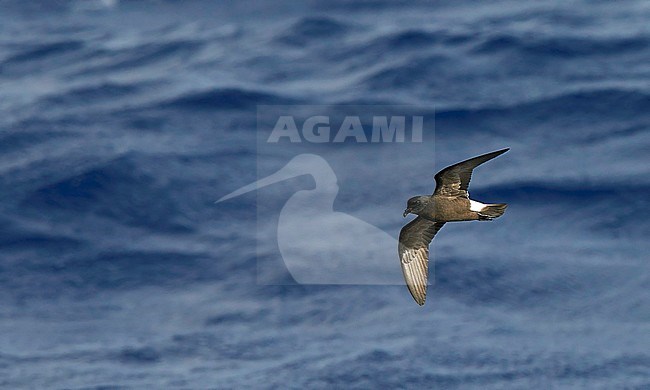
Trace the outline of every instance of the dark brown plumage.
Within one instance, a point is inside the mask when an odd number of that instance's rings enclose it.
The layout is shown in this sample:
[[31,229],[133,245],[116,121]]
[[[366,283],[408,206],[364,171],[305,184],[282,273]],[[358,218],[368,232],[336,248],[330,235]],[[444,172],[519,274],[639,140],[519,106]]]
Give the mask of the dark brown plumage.
[[508,151],[508,148],[469,159],[445,168],[435,175],[436,187],[432,195],[428,196],[417,196],[408,200],[404,216],[412,213],[419,216],[403,227],[400,232],[398,252],[402,269],[407,286],[412,296],[419,305],[423,305],[426,298],[428,271],[429,245],[435,235],[446,222],[480,220],[491,220],[500,216],[505,212],[507,204],[485,204],[469,199],[468,188],[473,169],[482,164]]

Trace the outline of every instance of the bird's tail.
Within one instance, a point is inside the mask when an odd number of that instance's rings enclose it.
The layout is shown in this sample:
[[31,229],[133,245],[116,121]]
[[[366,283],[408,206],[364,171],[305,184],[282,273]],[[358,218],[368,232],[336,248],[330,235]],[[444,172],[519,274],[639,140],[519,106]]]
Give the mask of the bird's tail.
[[479,217],[485,217],[482,219],[492,219],[497,218],[504,214],[506,209],[508,205],[506,204],[487,204],[479,213]]

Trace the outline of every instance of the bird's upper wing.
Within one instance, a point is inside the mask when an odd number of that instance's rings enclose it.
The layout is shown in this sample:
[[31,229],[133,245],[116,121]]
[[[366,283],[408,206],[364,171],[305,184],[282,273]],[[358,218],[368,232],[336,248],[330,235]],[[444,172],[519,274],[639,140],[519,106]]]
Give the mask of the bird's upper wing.
[[399,248],[398,250],[404,277],[408,288],[415,301],[420,305],[424,304],[426,297],[428,273],[428,269],[429,245],[436,233],[441,229],[445,222],[433,222],[421,217],[418,217],[403,227],[399,236]]
[[510,150],[506,148],[469,159],[450,166],[442,170],[435,175],[436,187],[433,195],[441,195],[453,197],[469,197],[467,192],[473,169],[482,164]]

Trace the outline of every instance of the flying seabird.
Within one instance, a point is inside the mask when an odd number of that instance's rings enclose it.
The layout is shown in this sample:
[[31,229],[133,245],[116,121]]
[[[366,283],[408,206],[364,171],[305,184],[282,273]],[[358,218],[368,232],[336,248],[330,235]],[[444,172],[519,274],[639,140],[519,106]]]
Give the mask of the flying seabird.
[[481,220],[489,221],[502,215],[507,208],[507,204],[484,204],[469,198],[468,188],[473,169],[482,164],[508,151],[509,147],[469,159],[450,166],[442,170],[435,175],[436,186],[432,195],[418,196],[413,197],[408,200],[406,209],[403,214],[404,218],[410,213],[419,215],[401,229],[399,237],[398,251],[404,277],[408,288],[415,301],[422,306],[425,302],[427,289],[429,245],[436,234],[446,222]]

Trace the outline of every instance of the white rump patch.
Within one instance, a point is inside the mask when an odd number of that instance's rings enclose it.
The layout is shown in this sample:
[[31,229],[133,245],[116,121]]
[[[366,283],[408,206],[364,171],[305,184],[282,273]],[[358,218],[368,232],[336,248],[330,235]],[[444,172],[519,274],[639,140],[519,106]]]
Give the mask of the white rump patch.
[[481,211],[486,207],[486,205],[480,202],[475,201],[470,199],[470,211],[480,212]]

